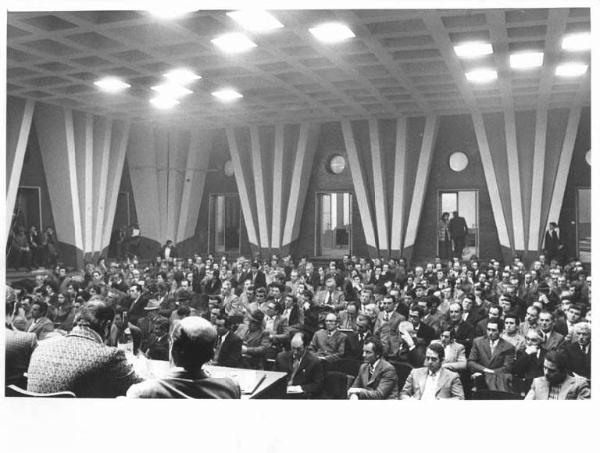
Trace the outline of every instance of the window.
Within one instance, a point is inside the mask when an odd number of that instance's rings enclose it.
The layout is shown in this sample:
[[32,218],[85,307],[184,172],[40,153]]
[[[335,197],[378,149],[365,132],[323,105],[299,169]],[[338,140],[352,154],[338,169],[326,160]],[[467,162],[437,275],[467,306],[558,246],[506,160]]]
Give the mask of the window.
[[241,208],[239,198],[237,194],[211,194],[210,203],[209,232],[210,236],[209,245],[209,250],[216,253],[229,253],[240,254]]
[[[478,191],[474,190],[461,190],[459,191],[444,191],[439,193],[439,200],[438,219],[441,219],[443,213],[447,211],[452,219],[454,211],[458,211],[459,216],[464,217],[469,231],[465,239],[465,245],[462,251],[462,259],[467,260],[472,256],[479,256],[479,238],[478,215]],[[447,259],[451,257],[444,256],[444,251],[440,249],[442,243],[438,239],[438,255],[443,259]]]
[[351,246],[352,202],[352,194],[345,192],[336,192],[332,193],[318,193],[317,198],[316,247],[315,254],[318,256],[325,256],[334,258],[341,257],[350,253]]

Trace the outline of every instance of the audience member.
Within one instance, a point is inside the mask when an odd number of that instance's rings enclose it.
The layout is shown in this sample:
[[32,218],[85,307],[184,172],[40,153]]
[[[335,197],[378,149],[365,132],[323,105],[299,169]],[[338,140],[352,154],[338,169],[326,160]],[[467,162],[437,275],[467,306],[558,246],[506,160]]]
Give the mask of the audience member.
[[525,398],[527,400],[578,400],[591,398],[590,386],[587,379],[579,376],[570,376],[567,371],[567,365],[565,356],[555,351],[550,351],[545,358],[543,368],[545,376],[534,378],[531,387]]
[[383,345],[377,338],[370,338],[365,343],[363,350],[363,358],[364,362],[361,366],[357,375],[352,385],[348,390],[348,397],[351,399],[398,399],[399,394],[398,387],[398,377],[395,368],[383,358]]

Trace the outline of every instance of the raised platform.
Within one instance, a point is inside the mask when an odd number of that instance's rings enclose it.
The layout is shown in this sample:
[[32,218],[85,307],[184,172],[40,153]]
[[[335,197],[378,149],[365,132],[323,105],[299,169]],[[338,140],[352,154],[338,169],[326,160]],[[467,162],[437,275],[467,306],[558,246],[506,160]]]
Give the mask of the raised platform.
[[23,270],[23,267],[19,270],[14,270],[14,268],[7,268],[6,271],[6,282],[9,283],[25,279],[29,279],[34,280],[36,275],[49,272],[49,270],[45,268],[39,268],[30,270],[32,271]]

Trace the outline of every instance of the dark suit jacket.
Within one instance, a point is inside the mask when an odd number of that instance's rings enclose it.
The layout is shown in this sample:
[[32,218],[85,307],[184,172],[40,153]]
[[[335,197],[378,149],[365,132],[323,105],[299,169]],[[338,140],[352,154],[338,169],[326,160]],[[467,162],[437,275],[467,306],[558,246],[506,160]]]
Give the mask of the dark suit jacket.
[[5,362],[6,366],[5,375],[5,384],[8,385],[14,384],[22,387],[26,385],[26,380],[23,375],[27,370],[29,366],[31,356],[37,345],[37,338],[35,334],[5,328]]
[[215,378],[204,376],[199,378],[192,376],[186,371],[180,368],[170,370],[166,378],[160,379],[151,379],[130,387],[127,392],[127,397],[132,398],[179,398],[208,399],[241,399],[241,391],[239,385],[230,378]]
[[369,380],[368,373],[369,363],[363,363],[360,368],[352,387],[367,389],[367,393],[358,397],[361,399],[398,399],[399,394],[398,387],[398,377],[394,366],[382,358],[381,358]]
[[255,289],[261,287],[265,287],[265,289],[267,285],[266,282],[266,278],[265,274],[261,271],[258,271],[254,276],[251,272],[248,278],[252,278]]
[[423,322],[419,323],[419,328],[416,333],[416,337],[424,342],[425,345],[428,345],[432,340],[436,339],[436,335],[435,331],[432,327],[428,325]]
[[242,340],[233,332],[229,332],[224,340],[221,344],[219,349],[215,353],[215,358],[214,358],[216,365],[230,367],[240,367]]
[[147,305],[149,301],[143,294],[135,301],[130,297],[126,298],[120,303],[123,307],[128,313],[128,319],[132,324],[136,325],[139,319],[147,315],[144,309]]
[[460,238],[464,238],[468,233],[468,228],[464,217],[458,216],[459,217],[454,217],[450,219],[448,226],[449,231],[452,239]]
[[537,354],[526,354],[524,350],[518,351],[516,359],[512,367],[512,373],[522,380],[520,386],[521,389],[528,390],[530,387],[533,379],[544,375],[543,368],[544,360],[547,352],[543,349],[540,349],[539,358]]
[[562,350],[567,359],[567,368],[569,372],[572,372],[589,379],[591,378],[591,344],[587,354],[584,354],[578,343],[570,343]]
[[[324,380],[324,374],[321,362],[315,355],[307,351],[302,358],[298,368],[291,382],[291,385],[301,385],[305,397],[310,398],[318,397],[322,391]],[[291,350],[279,353],[276,359],[276,371],[288,372],[288,383],[293,371],[293,359]]]
[[472,344],[475,337],[475,330],[474,326],[467,322],[461,321],[457,328],[455,330],[455,341],[465,346],[465,354],[468,356],[471,350]]
[[503,373],[510,373],[512,368],[512,363],[514,362],[515,350],[511,344],[500,338],[495,348],[494,354],[491,353],[489,341],[487,337],[479,337],[475,339],[468,360],[468,367],[471,372],[482,372],[485,367]]

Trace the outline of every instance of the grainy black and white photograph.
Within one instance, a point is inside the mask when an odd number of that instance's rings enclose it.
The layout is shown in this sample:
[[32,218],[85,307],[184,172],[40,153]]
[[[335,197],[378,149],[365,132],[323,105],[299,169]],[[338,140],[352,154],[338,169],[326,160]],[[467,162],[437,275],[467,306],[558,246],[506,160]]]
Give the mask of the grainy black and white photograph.
[[[425,400],[431,409],[436,400],[487,400],[585,400],[591,398],[592,253],[591,86],[591,6],[445,8],[368,7],[340,9],[203,9],[201,1],[184,8],[171,1],[150,9],[91,9],[15,8],[6,11],[6,140],[4,399],[51,403],[48,399],[285,399],[285,412],[293,412],[298,400],[320,400],[326,410],[337,400]],[[388,401],[388,410],[401,410],[404,403]]]

